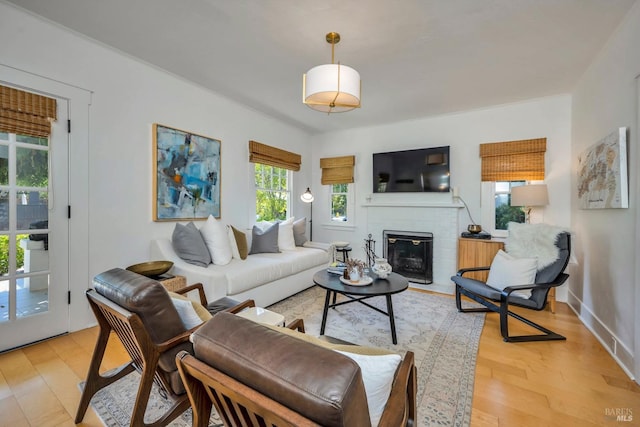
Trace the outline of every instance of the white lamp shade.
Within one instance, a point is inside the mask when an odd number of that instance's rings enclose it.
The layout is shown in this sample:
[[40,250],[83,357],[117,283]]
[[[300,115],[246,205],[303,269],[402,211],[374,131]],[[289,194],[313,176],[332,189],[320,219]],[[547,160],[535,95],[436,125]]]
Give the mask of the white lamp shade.
[[527,207],[536,206],[544,206],[549,204],[547,186],[546,184],[537,184],[535,185],[526,185],[513,187],[511,191],[511,206],[523,206]]
[[327,64],[314,67],[305,74],[303,82],[304,88],[304,103],[313,109],[320,111],[329,113],[349,111],[360,106],[360,75],[356,70],[348,66],[337,64]]
[[309,188],[307,188],[307,189],[300,197],[302,201],[306,203],[310,203],[314,201],[314,197]]

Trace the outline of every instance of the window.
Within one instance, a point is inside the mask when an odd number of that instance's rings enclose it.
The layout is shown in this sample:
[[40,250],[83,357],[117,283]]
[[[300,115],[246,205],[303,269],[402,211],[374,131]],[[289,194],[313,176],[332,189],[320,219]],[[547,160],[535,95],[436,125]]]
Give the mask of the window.
[[495,225],[494,230],[507,230],[508,222],[513,222],[524,223],[525,219],[524,211],[519,207],[515,207],[511,206],[511,189],[514,187],[524,185],[526,181],[501,181],[495,182],[494,201],[494,208],[495,212],[494,219]]
[[348,204],[348,184],[333,184],[331,187],[331,220],[344,222],[348,221],[348,214],[347,210]]
[[286,169],[259,163],[254,163],[255,167],[256,209],[256,221],[262,221],[285,220],[289,211],[290,192],[289,188],[290,172]]

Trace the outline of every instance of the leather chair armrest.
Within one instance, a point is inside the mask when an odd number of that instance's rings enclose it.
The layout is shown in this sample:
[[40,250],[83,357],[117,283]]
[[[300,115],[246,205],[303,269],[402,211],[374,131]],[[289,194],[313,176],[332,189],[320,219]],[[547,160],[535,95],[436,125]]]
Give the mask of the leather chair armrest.
[[245,308],[256,307],[255,302],[253,299],[248,299],[232,307],[230,307],[222,311],[231,313],[236,314],[245,309]]
[[482,271],[486,271],[490,270],[490,266],[484,266],[482,267],[475,267],[463,268],[459,270],[456,274],[458,276],[462,276],[467,273],[469,272]]

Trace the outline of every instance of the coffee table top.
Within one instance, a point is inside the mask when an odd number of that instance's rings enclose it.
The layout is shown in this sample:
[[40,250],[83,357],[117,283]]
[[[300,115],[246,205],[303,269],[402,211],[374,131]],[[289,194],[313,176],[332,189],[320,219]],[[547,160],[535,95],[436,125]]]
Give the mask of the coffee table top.
[[401,292],[408,288],[408,281],[405,277],[395,273],[390,273],[388,277],[384,279],[379,278],[373,273],[369,274],[374,280],[370,285],[360,286],[351,286],[340,281],[340,275],[329,273],[325,268],[315,273],[313,277],[314,283],[325,289],[345,294],[358,295],[388,295]]

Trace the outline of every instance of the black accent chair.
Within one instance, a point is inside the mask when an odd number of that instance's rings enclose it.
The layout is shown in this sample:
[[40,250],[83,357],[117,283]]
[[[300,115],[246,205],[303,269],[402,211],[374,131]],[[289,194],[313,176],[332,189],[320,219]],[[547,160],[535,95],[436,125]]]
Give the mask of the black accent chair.
[[[545,309],[549,289],[562,285],[570,275],[563,273],[570,259],[570,233],[562,232],[556,236],[555,245],[560,249],[558,259],[552,264],[537,272],[534,284],[508,286],[501,291],[490,286],[483,282],[473,279],[464,277],[465,273],[473,271],[486,271],[491,267],[478,267],[461,269],[451,278],[456,286],[456,305],[459,312],[499,312],[501,333],[505,342],[518,342],[560,340],[566,340],[566,338],[510,310],[509,306],[516,306],[539,311]],[[514,336],[509,336],[508,325],[508,319],[509,315],[514,318],[544,333],[542,334]],[[462,308],[461,294],[481,304],[487,308]],[[531,290],[530,298],[525,298],[512,293],[521,290]]]

